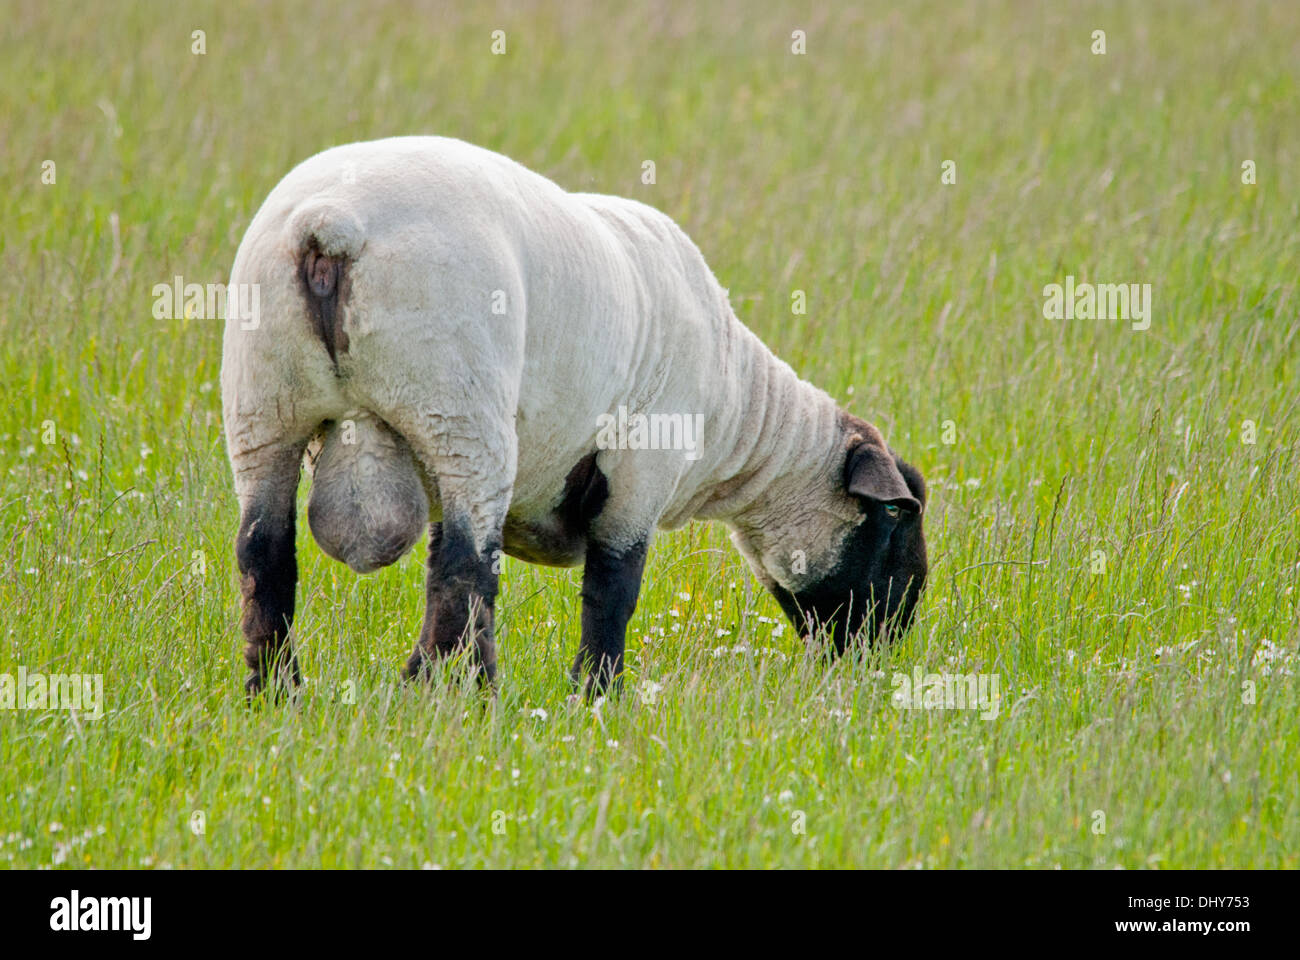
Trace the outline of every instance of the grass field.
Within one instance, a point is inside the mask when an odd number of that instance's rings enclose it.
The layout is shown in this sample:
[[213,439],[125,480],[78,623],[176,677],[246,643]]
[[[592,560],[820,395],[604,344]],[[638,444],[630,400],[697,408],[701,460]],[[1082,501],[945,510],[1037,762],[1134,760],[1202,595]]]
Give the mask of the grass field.
[[[372,4],[323,16],[318,4],[142,3],[112,7],[28,0],[7,7],[0,44],[0,384],[0,672],[102,674],[102,711],[0,709],[0,866],[433,866],[1294,867],[1300,865],[1300,728],[1295,671],[1300,632],[1300,292],[1300,9],[1285,3],[1038,4],[692,5],[614,11],[603,4],[419,6]],[[717,527],[697,525],[657,538],[630,633],[627,693],[593,710],[565,703],[578,629],[578,573],[507,562],[499,613],[500,697],[492,704],[450,679],[419,689],[398,681],[422,616],[423,543],[397,565],[364,579],[323,557],[300,523],[297,640],[308,684],[296,706],[246,708],[232,543],[238,519],[220,428],[220,321],[154,319],[154,284],[225,282],[240,237],[260,202],[292,164],[329,145],[407,132],[453,135],[501,151],[569,188],[632,195],[673,215],[699,244],[743,320],[799,372],[880,428],[929,478],[931,581],[914,630],[894,648],[825,667],[808,654]],[[1044,287],[1064,280],[1152,284],[1151,322],[1044,319]],[[893,677],[916,670],[996,676],[999,711],[898,708]],[[505,30],[506,54],[492,54],[492,30]],[[792,53],[792,31],[806,30],[806,54]]]

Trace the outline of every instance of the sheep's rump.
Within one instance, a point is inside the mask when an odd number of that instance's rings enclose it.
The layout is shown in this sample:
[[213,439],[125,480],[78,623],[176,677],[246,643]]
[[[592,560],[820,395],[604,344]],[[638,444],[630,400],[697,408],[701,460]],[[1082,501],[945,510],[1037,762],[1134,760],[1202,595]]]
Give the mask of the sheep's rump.
[[367,573],[395,562],[417,542],[429,517],[429,504],[422,478],[406,441],[375,416],[361,413],[329,424],[311,441],[304,463],[312,479],[307,511],[310,531],[323,552],[360,573]]

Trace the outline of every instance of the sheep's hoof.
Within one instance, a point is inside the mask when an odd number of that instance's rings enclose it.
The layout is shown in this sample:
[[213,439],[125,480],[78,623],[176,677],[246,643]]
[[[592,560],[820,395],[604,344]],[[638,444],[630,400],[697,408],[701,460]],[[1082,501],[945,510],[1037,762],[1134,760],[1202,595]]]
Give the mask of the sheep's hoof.
[[413,682],[423,680],[427,680],[431,673],[431,658],[418,646],[410,656],[402,671],[402,679]]
[[265,699],[263,695],[269,692],[271,702],[278,704],[292,698],[302,684],[302,679],[295,663],[291,674],[268,680],[261,672],[255,671],[251,672],[244,685],[247,703],[252,705]]
[[605,672],[594,674],[575,671],[570,673],[570,686],[574,692],[569,695],[568,700],[573,703],[582,702],[593,706],[607,699],[616,699],[621,696],[623,685],[623,676],[621,672],[611,677]]
[[[447,658],[434,654],[430,654],[418,646],[408,660],[402,671],[403,679],[410,682],[429,682],[433,677],[435,664]],[[495,700],[499,695],[496,683],[495,663],[486,666],[480,662],[470,660],[458,662],[461,675],[475,680],[479,688]],[[471,650],[463,652],[472,655]]]

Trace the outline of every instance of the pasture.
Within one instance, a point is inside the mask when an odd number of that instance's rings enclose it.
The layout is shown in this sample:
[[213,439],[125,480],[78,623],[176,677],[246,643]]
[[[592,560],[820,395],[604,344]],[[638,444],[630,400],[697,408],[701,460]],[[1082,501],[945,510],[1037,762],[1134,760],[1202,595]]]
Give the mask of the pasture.
[[[309,4],[139,3],[112,7],[23,0],[8,7],[0,41],[0,384],[0,672],[100,676],[101,709],[0,708],[0,865],[19,867],[1295,867],[1300,865],[1300,739],[1295,672],[1300,633],[1300,88],[1300,9],[1284,3],[706,4],[367,4],[322,15]],[[579,573],[506,561],[498,607],[499,696],[492,702],[448,674],[421,688],[398,678],[422,618],[424,542],[390,569],[362,578],[320,554],[300,516],[297,645],[307,684],[294,705],[245,705],[233,547],[238,520],[219,410],[222,321],[203,306],[159,310],[156,285],[225,283],[240,237],[264,196],[295,163],[333,144],[415,132],[450,135],[502,152],[568,188],[634,196],[670,214],[698,244],[742,320],[797,371],[880,429],[929,481],[930,581],[914,628],[900,643],[827,666],[803,645],[717,526],[695,524],[655,539],[629,639],[624,696],[589,708],[565,700],[578,634]],[[1076,283],[1151,285],[1148,319],[1047,318],[1045,286]],[[900,677],[982,677],[999,694],[995,710],[897,703]]]

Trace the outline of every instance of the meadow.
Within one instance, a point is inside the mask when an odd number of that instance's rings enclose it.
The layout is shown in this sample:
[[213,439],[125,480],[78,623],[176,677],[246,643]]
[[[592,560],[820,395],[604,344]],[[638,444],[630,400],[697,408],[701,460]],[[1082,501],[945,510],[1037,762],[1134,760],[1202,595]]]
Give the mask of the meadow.
[[[103,711],[0,708],[0,865],[15,867],[1295,867],[1300,865],[1300,736],[1295,675],[1300,634],[1300,295],[1300,8],[1288,3],[688,4],[409,4],[75,3],[17,0],[0,26],[0,539],[0,672],[100,674]],[[219,415],[222,320],[202,313],[156,318],[155,284],[225,282],[242,232],[274,183],[299,160],[336,143],[413,133],[453,135],[507,154],[570,189],[632,195],[672,215],[699,245],[742,319],[801,374],[881,430],[929,479],[930,582],[913,631],[897,644],[826,665],[798,639],[717,526],[697,524],[656,538],[630,634],[625,695],[589,708],[565,700],[579,626],[579,572],[506,562],[499,613],[499,696],[490,702],[451,675],[419,688],[398,679],[422,618],[424,543],[388,570],[361,578],[321,554],[300,522],[297,643],[307,684],[294,705],[245,705],[233,539],[238,521]],[[1044,287],[1076,281],[1151,284],[1149,328],[1121,319],[1047,319]],[[997,678],[997,711],[899,707],[896,678],[921,671]]]

